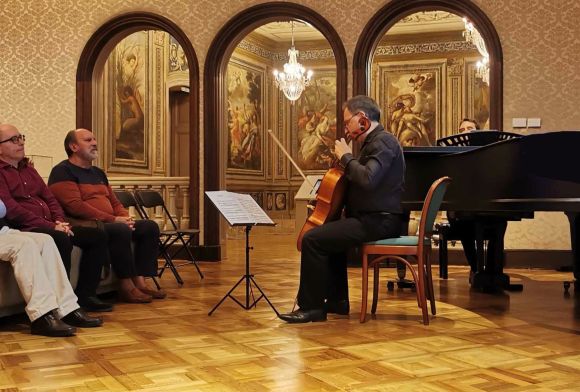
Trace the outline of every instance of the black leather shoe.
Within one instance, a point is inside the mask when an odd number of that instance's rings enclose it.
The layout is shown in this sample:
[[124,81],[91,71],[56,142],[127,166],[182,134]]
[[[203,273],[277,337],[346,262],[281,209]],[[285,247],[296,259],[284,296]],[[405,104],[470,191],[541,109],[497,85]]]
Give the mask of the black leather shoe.
[[318,322],[327,320],[327,312],[323,309],[301,310],[300,309],[293,312],[285,314],[280,314],[279,318],[289,323],[297,323]]
[[105,302],[101,300],[95,296],[88,297],[78,298],[78,303],[84,310],[94,312],[109,312],[113,310],[113,306],[111,303]]
[[331,313],[341,315],[348,315],[350,310],[349,300],[341,300],[339,301],[327,301],[325,304],[325,310],[327,313]]
[[35,320],[31,324],[31,334],[38,335],[53,337],[66,337],[75,335],[76,328],[67,324],[60,320],[51,312],[46,314]]
[[62,318],[61,320],[67,324],[77,327],[85,328],[100,327],[103,323],[102,318],[98,317],[92,317],[87,314],[80,308],[71,312]]

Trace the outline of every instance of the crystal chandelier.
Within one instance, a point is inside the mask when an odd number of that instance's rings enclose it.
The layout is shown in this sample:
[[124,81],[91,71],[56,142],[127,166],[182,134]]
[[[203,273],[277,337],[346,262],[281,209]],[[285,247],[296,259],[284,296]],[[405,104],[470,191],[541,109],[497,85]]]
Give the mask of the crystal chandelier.
[[294,21],[291,22],[292,40],[292,44],[288,52],[289,61],[283,66],[284,72],[273,71],[275,83],[276,85],[293,104],[301,95],[304,90],[310,83],[311,78],[313,73],[310,69],[307,73],[305,68],[297,61],[299,51],[295,49],[293,32],[294,28]]
[[474,27],[473,23],[469,22],[466,18],[462,18],[465,26],[465,30],[463,34],[467,41],[475,45],[478,51],[483,58],[477,62],[476,66],[477,66],[476,76],[481,78],[483,82],[489,84],[489,54],[486,47],[485,42],[478,30]]

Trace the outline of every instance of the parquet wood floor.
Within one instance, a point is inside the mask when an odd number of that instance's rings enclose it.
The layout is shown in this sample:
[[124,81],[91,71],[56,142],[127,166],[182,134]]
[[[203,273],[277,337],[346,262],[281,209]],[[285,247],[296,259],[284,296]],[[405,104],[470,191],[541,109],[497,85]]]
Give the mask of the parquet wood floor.
[[[161,282],[169,294],[167,299],[144,305],[117,304],[114,312],[103,315],[107,323],[102,328],[81,330],[74,338],[48,338],[29,335],[25,316],[0,320],[0,391],[396,391],[580,391],[580,296],[564,297],[561,281],[570,278],[572,274],[533,270],[511,270],[511,275],[525,283],[523,293],[484,294],[470,291],[467,281],[467,268],[450,266],[449,280],[435,282],[439,313],[424,327],[412,292],[396,290],[390,293],[382,286],[377,318],[361,325],[358,321],[360,302],[360,269],[350,268],[351,316],[329,316],[328,322],[289,326],[279,320],[263,299],[254,310],[245,311],[228,298],[211,317],[206,314],[244,273],[244,236],[238,232],[236,238],[228,241],[228,260],[221,263],[201,263],[206,277],[202,282],[193,266],[181,269],[186,284],[179,289],[170,273],[165,274]],[[294,248],[294,236],[257,227],[252,232],[252,270],[254,277],[280,312],[291,310],[298,284],[299,254]],[[393,269],[384,269],[381,273],[382,280],[397,275]],[[243,301],[244,288],[235,293]]]

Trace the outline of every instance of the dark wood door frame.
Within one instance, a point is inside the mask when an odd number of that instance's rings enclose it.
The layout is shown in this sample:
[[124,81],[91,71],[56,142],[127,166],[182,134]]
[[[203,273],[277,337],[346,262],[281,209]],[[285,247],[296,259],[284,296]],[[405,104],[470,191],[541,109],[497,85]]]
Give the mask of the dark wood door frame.
[[357,43],[353,60],[353,94],[369,94],[369,85],[368,79],[372,57],[381,39],[388,30],[403,17],[416,12],[435,10],[447,11],[468,18],[478,30],[485,41],[490,57],[490,129],[503,130],[503,55],[499,36],[492,23],[485,13],[471,1],[445,0],[393,0],[377,12],[366,25]]
[[190,207],[191,227],[199,228],[199,155],[199,67],[197,57],[190,41],[186,34],[175,23],[164,17],[149,12],[133,12],[118,16],[99,27],[90,38],[82,51],[77,69],[76,84],[76,127],[92,129],[93,93],[93,76],[97,62],[102,60],[104,55],[108,56],[110,52],[120,40],[135,32],[145,30],[161,30],[165,31],[175,38],[182,47],[188,62],[190,89],[190,105],[189,109],[190,121],[189,129],[190,139]]
[[[316,12],[309,8],[298,4],[286,2],[271,2],[257,5],[249,8],[232,17],[217,34],[209,49],[204,68],[204,157],[204,191],[210,191],[219,190],[220,172],[225,169],[219,159],[219,114],[220,103],[223,99],[223,91],[226,67],[232,53],[241,39],[256,28],[267,23],[283,20],[301,20],[309,23],[323,34],[328,41],[334,53],[337,72],[337,103],[345,102],[347,95],[347,57],[343,44],[338,34],[329,22]],[[204,211],[204,244],[219,247],[220,235],[219,214],[209,201],[206,201]],[[342,111],[339,103],[337,110],[337,124],[342,124]]]

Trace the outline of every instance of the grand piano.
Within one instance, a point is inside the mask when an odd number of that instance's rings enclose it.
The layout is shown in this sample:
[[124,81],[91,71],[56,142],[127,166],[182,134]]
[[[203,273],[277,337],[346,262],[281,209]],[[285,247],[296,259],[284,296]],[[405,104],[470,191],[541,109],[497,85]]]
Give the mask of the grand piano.
[[[428,147],[406,147],[404,151],[407,166],[406,175],[406,188],[403,198],[403,208],[407,211],[420,210],[427,190],[434,180],[443,176],[450,176],[453,180],[448,189],[441,209],[472,215],[477,223],[477,241],[483,243],[483,230],[485,225],[497,219],[514,220],[533,216],[533,211],[561,211],[567,214],[570,224],[574,277],[577,282],[580,277],[580,182],[580,131],[561,131],[537,134],[502,140],[486,145],[440,146]],[[484,256],[479,250],[477,257],[479,282],[483,287],[494,282],[507,288],[510,284],[500,261],[491,267],[484,265]],[[486,137],[493,137],[490,130]]]

